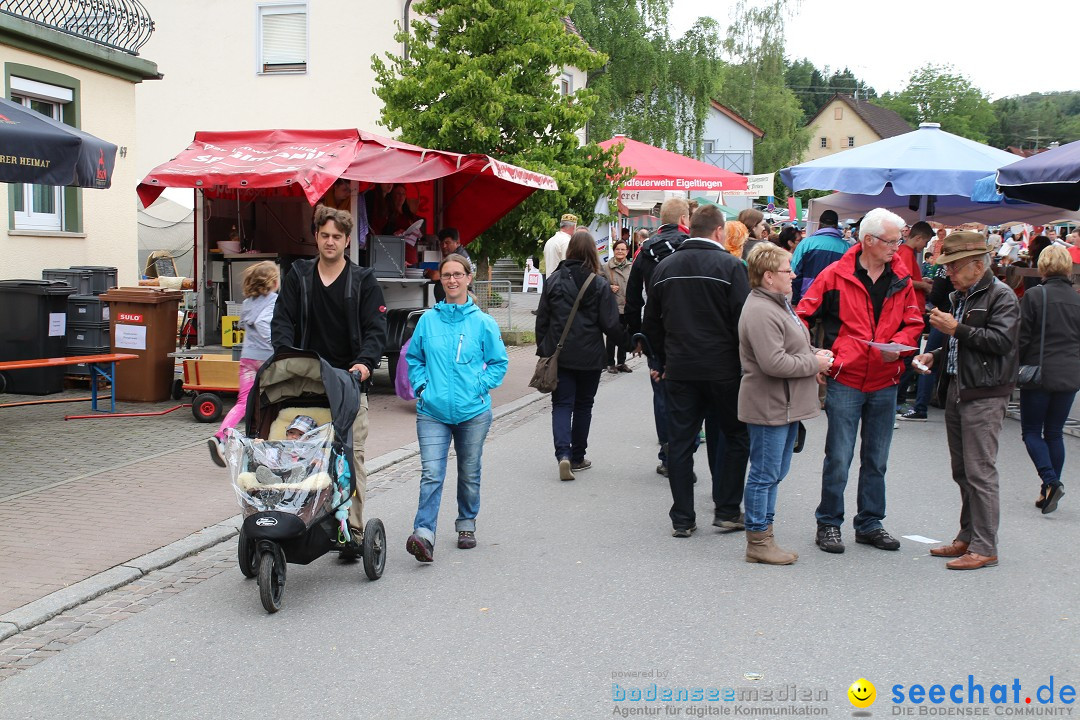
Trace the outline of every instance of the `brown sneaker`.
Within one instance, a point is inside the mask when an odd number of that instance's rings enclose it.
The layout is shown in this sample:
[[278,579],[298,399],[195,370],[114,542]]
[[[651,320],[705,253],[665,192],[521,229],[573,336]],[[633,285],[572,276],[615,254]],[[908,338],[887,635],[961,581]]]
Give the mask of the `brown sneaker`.
[[459,531],[458,536],[458,543],[457,545],[459,549],[472,549],[476,547],[477,543],[474,532],[472,531]]
[[433,562],[433,546],[429,541],[413,533],[407,540],[406,550],[416,558],[419,562],[428,563]]

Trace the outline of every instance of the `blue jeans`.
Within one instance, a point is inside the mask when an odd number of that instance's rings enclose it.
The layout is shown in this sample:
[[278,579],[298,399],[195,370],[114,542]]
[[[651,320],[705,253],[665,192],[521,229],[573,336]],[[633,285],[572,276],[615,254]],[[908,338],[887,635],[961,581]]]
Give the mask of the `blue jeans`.
[[747,531],[764,532],[773,522],[777,493],[779,483],[788,473],[798,429],[798,422],[777,426],[747,424],[750,444],[750,467],[744,491],[745,527]]
[[817,524],[842,527],[844,518],[844,494],[854,453],[855,442],[861,426],[861,439],[857,502],[858,513],[854,519],[855,531],[862,535],[880,528],[885,515],[885,476],[893,429],[896,401],[896,385],[873,392],[863,392],[828,378],[825,408],[828,422],[823,469],[821,501],[816,511]]
[[1065,456],[1065,450],[1062,431],[1077,392],[1054,392],[1037,389],[1021,389],[1020,396],[1021,428],[1023,443],[1044,485],[1060,484]]
[[[931,373],[917,376],[917,384],[916,399],[912,409],[918,412],[926,413],[933,392],[940,367],[936,364],[931,367]],[[936,328],[930,328],[924,352],[929,353],[943,346],[946,335]]]
[[568,458],[575,463],[584,460],[587,447],[592,415],[592,409],[602,370],[573,370],[560,367],[558,371],[558,384],[552,395],[552,427],[555,455],[557,459]]
[[450,443],[453,439],[457,463],[457,488],[458,516],[455,526],[457,531],[475,531],[475,521],[480,505],[481,458],[484,442],[492,420],[492,412],[488,410],[473,418],[455,425],[446,424],[424,414],[417,414],[417,433],[422,465],[418,508],[414,522],[414,533],[434,544],[439,510],[446,471]]

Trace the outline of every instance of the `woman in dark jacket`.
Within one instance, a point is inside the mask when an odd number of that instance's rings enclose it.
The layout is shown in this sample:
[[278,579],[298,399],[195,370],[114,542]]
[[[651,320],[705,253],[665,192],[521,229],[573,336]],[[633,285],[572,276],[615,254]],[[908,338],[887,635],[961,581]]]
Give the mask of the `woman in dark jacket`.
[[626,332],[620,321],[616,299],[601,269],[594,239],[587,230],[579,230],[571,238],[566,257],[545,281],[537,312],[536,326],[537,356],[548,357],[554,353],[578,293],[591,273],[595,274],[580,303],[558,359],[558,386],[552,394],[552,428],[555,451],[561,480],[575,480],[574,472],[591,468],[591,462],[585,458],[594,399],[606,360],[605,335],[615,340],[621,348],[628,346]]
[[[1044,515],[1053,512],[1064,492],[1061,475],[1064,466],[1065,450],[1062,431],[1080,384],[1080,297],[1071,283],[1072,261],[1067,249],[1052,245],[1042,250],[1037,266],[1044,280],[1042,285],[1028,290],[1021,300],[1021,322],[1019,349],[1021,365],[1040,365],[1040,346],[1044,343],[1040,388],[1020,389],[1021,427],[1023,441],[1041,479],[1042,487],[1037,505]],[[1045,341],[1043,337],[1044,300],[1045,304]]]

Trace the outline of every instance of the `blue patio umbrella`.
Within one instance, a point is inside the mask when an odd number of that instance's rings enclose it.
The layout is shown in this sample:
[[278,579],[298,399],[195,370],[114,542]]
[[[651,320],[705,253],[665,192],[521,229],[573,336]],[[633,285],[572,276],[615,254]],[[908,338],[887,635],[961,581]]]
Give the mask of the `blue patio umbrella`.
[[977,180],[1018,159],[1015,155],[941,130],[938,123],[923,123],[917,130],[781,170],[781,180],[794,191],[810,189],[838,191],[851,194],[878,195],[889,185],[898,196],[958,195],[969,198]]
[[996,181],[999,191],[1009,198],[1039,203],[1072,210],[1080,210],[1080,140],[1035,155],[999,169]]

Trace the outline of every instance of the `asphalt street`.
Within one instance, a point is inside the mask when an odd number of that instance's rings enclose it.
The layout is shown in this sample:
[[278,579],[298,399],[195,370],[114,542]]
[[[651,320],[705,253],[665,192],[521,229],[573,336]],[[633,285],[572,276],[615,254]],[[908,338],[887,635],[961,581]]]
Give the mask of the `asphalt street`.
[[[712,510],[707,481],[697,484],[698,533],[686,540],[670,537],[668,483],[654,472],[656,445],[646,373],[639,370],[600,385],[588,455],[595,465],[572,482],[559,482],[551,444],[547,400],[497,422],[486,448],[476,550],[455,549],[453,477],[447,480],[433,565],[420,565],[404,550],[416,504],[418,474],[369,501],[368,512],[386,522],[390,551],[383,579],[366,581],[361,568],[327,555],[309,566],[290,565],[282,612],[268,616],[259,605],[257,585],[234,568],[191,582],[186,589],[0,682],[0,718],[221,718],[254,717],[475,718],[599,718],[656,712],[660,716],[777,715],[781,709],[837,717],[854,711],[846,689],[861,677],[877,686],[877,701],[866,711],[877,717],[898,715],[893,686],[975,683],[985,685],[1021,683],[1016,709],[1072,710],[1072,704],[1040,705],[1035,691],[1053,678],[1055,689],[1080,683],[1080,568],[1070,553],[1080,539],[1080,484],[1049,517],[1032,507],[1039,486],[1013,420],[1006,420],[998,464],[1001,474],[1000,566],[972,572],[948,572],[923,542],[906,538],[896,553],[853,543],[854,480],[847,489],[846,554],[825,555],[813,543],[825,430],[825,416],[808,423],[808,446],[780,487],[775,531],[780,544],[801,554],[793,567],[745,564],[743,533],[721,534],[708,525]],[[949,475],[942,411],[934,410],[928,423],[903,423],[893,436],[885,527],[894,535],[949,542],[956,531],[960,497]],[[703,687],[704,700],[632,701],[635,688],[649,696]],[[1080,440],[1067,436],[1067,483],[1080,467]],[[698,453],[698,475],[707,477],[705,457]],[[207,552],[206,564],[222,559]]]

